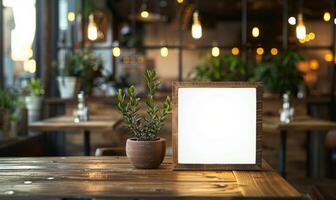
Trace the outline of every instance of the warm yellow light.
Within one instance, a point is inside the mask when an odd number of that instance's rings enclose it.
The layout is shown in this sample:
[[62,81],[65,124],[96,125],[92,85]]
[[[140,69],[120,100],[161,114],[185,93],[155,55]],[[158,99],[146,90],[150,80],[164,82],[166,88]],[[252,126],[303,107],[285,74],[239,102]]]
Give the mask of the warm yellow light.
[[291,25],[295,25],[296,23],[296,18],[292,16],[292,18],[291,16],[288,20],[288,23]]
[[278,53],[278,49],[277,48],[273,48],[270,50],[272,56],[273,55],[277,55]]
[[259,55],[263,55],[264,53],[264,49],[261,47],[260,47],[256,49],[256,53]]
[[231,53],[234,55],[238,55],[239,53],[239,48],[235,47],[233,49],[232,47]]
[[143,18],[148,18],[149,16],[149,12],[145,10],[143,10],[142,12],[141,10],[140,16]]
[[327,22],[330,21],[331,17],[331,16],[329,12],[325,12],[323,16],[323,20]]
[[326,53],[324,57],[325,61],[330,62],[334,61],[333,60],[333,55],[330,53]]
[[68,12],[67,19],[68,17],[68,21],[73,22],[75,20],[75,16],[76,17],[74,12]]
[[200,39],[202,36],[202,27],[200,22],[199,17],[198,11],[196,11],[193,13],[193,17],[192,32],[192,37],[195,39]]
[[177,3],[182,4],[183,2],[183,0],[177,0]]
[[29,59],[31,60],[24,61],[23,66],[24,70],[31,73],[35,73],[36,71],[36,61],[33,59]]
[[311,32],[308,34],[308,36],[310,40],[314,40],[315,38],[315,33]]
[[310,40],[309,35],[306,35],[304,39],[305,42],[309,42]]
[[112,49],[112,53],[114,57],[119,57],[121,54],[121,49],[119,47],[115,47]]
[[212,48],[211,53],[213,57],[218,57],[220,54],[220,49],[216,46]]
[[306,35],[306,28],[304,24],[302,14],[299,14],[298,17],[298,22],[296,28],[296,37],[299,39],[304,39]]
[[97,39],[98,37],[98,30],[97,25],[94,20],[94,16],[91,14],[89,17],[88,32],[88,39],[93,41]]
[[30,58],[33,57],[33,50],[34,49],[30,48],[28,54],[29,59]]
[[252,30],[252,36],[254,37],[258,37],[260,33],[259,28],[257,27],[253,27]]
[[310,68],[313,70],[317,70],[319,67],[319,63],[316,59],[312,59],[310,62]]
[[302,45],[303,44],[305,43],[305,39],[299,39],[299,41]]
[[169,51],[167,47],[162,47],[160,50],[161,56],[163,57],[167,57],[169,53]]

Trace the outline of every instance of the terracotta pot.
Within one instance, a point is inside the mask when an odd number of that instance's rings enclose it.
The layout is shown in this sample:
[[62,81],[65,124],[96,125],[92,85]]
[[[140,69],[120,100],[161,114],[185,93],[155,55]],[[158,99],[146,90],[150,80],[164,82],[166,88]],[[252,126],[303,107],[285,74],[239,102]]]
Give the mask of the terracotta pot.
[[159,139],[154,141],[139,141],[138,142],[136,138],[131,138],[127,140],[126,145],[126,154],[131,163],[135,168],[144,169],[154,169],[159,167],[163,160],[165,155],[166,144],[166,140],[162,138]]

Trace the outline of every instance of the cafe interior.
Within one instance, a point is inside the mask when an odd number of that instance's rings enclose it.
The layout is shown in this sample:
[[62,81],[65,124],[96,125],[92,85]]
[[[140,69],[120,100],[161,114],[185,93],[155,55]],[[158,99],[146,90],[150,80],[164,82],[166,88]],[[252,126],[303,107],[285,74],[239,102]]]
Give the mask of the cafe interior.
[[103,199],[231,199],[249,198],[282,199],[336,199],[336,2],[331,0],[79,0],[0,0],[0,103],[0,199],[67,199],[80,200]]

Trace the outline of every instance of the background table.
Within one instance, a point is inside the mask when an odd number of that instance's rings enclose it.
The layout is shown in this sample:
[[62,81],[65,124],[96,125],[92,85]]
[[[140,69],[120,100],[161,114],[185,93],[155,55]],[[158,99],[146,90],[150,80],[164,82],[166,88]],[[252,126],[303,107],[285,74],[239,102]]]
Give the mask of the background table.
[[113,126],[121,119],[111,116],[90,116],[90,120],[85,122],[77,122],[79,123],[74,122],[74,118],[71,116],[61,116],[59,117],[51,118],[40,121],[34,122],[29,125],[29,130],[32,131],[46,132],[55,131],[67,131],[71,130],[78,131],[84,131],[84,149],[85,155],[90,155],[90,135],[92,130],[96,130],[111,129],[112,131]]
[[[307,138],[307,144],[309,145],[310,131],[328,131],[336,128],[336,123],[331,121],[318,119],[307,116],[296,116],[293,122],[287,123],[281,123],[278,116],[274,116],[270,117],[266,115],[263,119],[263,132],[273,132],[275,131],[280,132],[280,138],[279,161],[279,172],[282,176],[286,177],[286,152],[287,134],[288,132],[295,133],[307,133],[308,131]],[[307,148],[307,160],[310,157],[309,152],[309,148]],[[307,167],[309,168],[309,161],[307,161]]]
[[299,198],[302,196],[271,168],[266,162],[263,162],[263,171],[172,171],[171,158],[166,158],[160,169],[148,170],[139,170],[133,168],[125,157],[50,157],[48,158],[4,158],[0,159],[0,198],[9,197],[16,199],[24,199],[23,196],[27,199],[47,199],[83,197],[99,199],[117,199],[126,198],[133,199],[160,198],[173,199],[181,197],[188,199],[230,198],[253,197],[284,197]]

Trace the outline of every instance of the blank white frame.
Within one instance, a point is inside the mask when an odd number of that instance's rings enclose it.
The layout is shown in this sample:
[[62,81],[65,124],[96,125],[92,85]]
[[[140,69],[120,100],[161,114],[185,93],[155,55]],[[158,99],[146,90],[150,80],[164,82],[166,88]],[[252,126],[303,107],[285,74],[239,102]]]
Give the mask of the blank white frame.
[[[260,105],[258,105],[258,96],[260,96],[260,84],[238,83],[179,83],[174,88],[173,101],[176,106],[173,110],[173,119],[176,115],[172,125],[177,127],[173,130],[174,160],[175,168],[210,169],[259,169],[261,152],[258,151],[258,135],[260,130],[258,116],[258,110],[260,113]],[[210,86],[214,84],[214,88]]]

